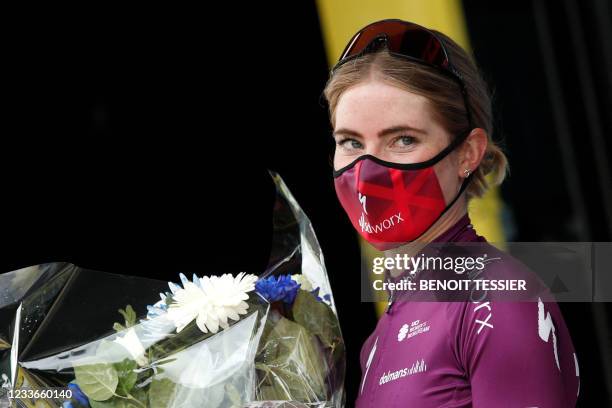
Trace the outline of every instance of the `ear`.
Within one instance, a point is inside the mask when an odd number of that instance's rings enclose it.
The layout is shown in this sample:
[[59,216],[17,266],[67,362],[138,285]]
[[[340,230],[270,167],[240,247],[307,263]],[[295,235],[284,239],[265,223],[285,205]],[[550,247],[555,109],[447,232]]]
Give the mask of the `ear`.
[[461,178],[466,178],[466,169],[473,173],[482,160],[486,151],[488,143],[488,136],[485,130],[481,128],[474,128],[470,133],[462,145],[460,152],[458,173]]

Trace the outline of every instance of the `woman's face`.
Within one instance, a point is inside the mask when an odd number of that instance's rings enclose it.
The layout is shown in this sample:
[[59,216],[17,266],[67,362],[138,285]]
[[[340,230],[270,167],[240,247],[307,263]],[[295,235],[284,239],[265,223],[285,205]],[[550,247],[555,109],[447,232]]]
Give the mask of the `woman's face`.
[[[334,166],[336,170],[348,165],[361,155],[369,154],[386,161],[398,163],[415,163],[425,161],[433,157],[450,143],[451,137],[432,117],[426,98],[413,93],[379,81],[369,81],[350,88],[341,95],[336,106],[334,136],[336,143],[334,158]],[[434,168],[441,185],[444,196],[447,203],[456,195],[462,180],[456,153],[457,149],[435,165]]]

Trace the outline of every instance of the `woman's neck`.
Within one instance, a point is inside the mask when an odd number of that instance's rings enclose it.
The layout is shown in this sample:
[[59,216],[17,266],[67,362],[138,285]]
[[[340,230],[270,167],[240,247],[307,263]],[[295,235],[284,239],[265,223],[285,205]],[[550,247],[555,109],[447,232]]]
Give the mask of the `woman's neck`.
[[[402,256],[405,255],[412,257],[416,255],[428,244],[432,242],[438,237],[449,229],[459,221],[467,212],[467,206],[464,197],[458,200],[421,236],[416,240],[405,244],[399,247],[384,251],[386,257],[394,257],[398,254]],[[402,273],[402,271],[394,270],[390,273],[394,277]]]

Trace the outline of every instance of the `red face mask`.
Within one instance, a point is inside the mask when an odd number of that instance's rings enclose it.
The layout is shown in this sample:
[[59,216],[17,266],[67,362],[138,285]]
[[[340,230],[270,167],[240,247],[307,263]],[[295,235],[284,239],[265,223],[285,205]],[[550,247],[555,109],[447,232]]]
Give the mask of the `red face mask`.
[[387,162],[368,154],[361,156],[347,166],[334,172],[335,189],[340,202],[347,213],[355,229],[369,242],[379,250],[384,250],[394,248],[417,239],[432,226],[453,203],[457,200],[468,185],[471,175],[464,179],[460,190],[454,199],[447,205],[445,201],[439,181],[433,166],[463,142],[464,137],[456,137],[453,142],[433,158],[425,162],[406,164]]

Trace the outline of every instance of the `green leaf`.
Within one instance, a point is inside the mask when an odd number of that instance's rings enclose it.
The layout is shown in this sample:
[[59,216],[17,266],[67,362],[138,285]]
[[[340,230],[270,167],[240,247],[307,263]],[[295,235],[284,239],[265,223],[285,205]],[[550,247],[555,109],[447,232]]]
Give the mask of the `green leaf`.
[[293,307],[293,315],[295,322],[301,325],[310,332],[318,336],[322,343],[327,347],[332,347],[340,341],[341,337],[341,332],[339,327],[337,318],[329,306],[323,302],[318,301],[312,293],[300,289],[296,297]]
[[175,398],[176,388],[176,384],[168,379],[154,379],[151,383],[149,390],[149,398],[150,408],[165,408],[171,405]]
[[263,386],[259,388],[259,394],[257,397],[258,400],[263,401],[278,401],[287,400],[288,396],[286,393],[282,392],[282,389],[278,389],[273,386]]
[[[265,320],[264,326],[260,343],[259,341],[257,353],[258,354],[263,352],[268,353],[271,353],[270,346],[263,340],[268,338],[270,333],[273,329],[275,325],[280,319],[282,317],[278,311],[274,309],[270,309],[268,316]],[[267,348],[264,351],[264,346]]]
[[113,365],[117,372],[119,381],[117,389],[117,393],[123,396],[127,396],[133,388],[137,380],[137,374],[133,369],[137,368],[137,363],[133,360],[127,359],[127,358],[122,361],[114,364]]
[[135,407],[148,407],[148,395],[146,391],[144,389],[140,388],[134,388],[131,393],[132,397],[141,403],[139,404],[135,403],[134,401],[130,400],[129,401],[131,405],[129,405],[130,407],[134,406]]
[[104,363],[95,363],[97,364],[76,365],[74,369],[77,384],[90,400],[101,401],[107,400],[114,395],[118,384],[118,375],[113,365]]
[[[270,399],[295,400],[309,402],[324,400],[327,396],[325,381],[327,373],[327,365],[315,336],[310,333],[302,326],[285,318],[281,318],[263,341],[265,344],[257,357],[256,367],[260,372],[260,379],[263,386],[261,391],[269,395],[282,397]],[[267,386],[273,387],[271,389],[265,388]]]
[[134,399],[129,399],[123,398],[116,396],[108,400],[104,401],[96,401],[90,400],[90,404],[92,408],[140,408],[147,407],[146,400],[146,394],[143,390],[139,390],[137,397],[133,396]]
[[136,323],[136,319],[137,317],[135,312],[131,305],[128,304],[125,309],[119,309],[118,312],[124,317],[125,323],[125,327],[128,328],[134,326]]
[[113,325],[113,329],[118,332],[120,332],[126,329],[124,326],[119,323],[114,323]]
[[89,405],[93,408],[113,408],[117,407],[118,402],[116,400],[119,398],[112,398],[106,401],[101,401],[89,400]]

